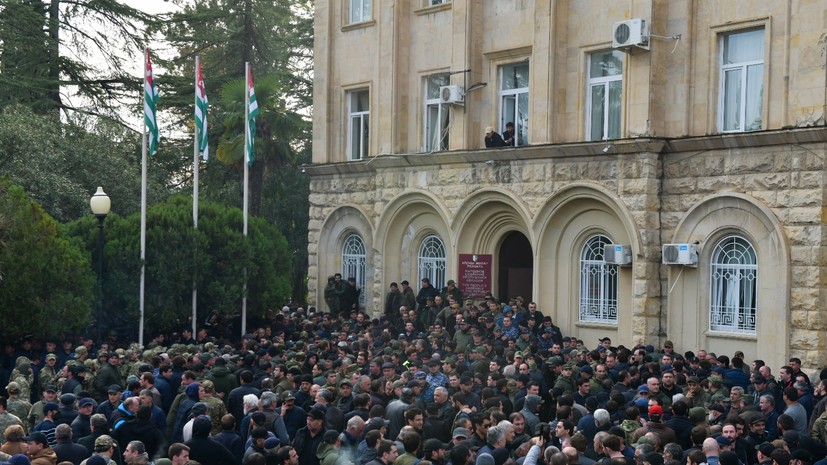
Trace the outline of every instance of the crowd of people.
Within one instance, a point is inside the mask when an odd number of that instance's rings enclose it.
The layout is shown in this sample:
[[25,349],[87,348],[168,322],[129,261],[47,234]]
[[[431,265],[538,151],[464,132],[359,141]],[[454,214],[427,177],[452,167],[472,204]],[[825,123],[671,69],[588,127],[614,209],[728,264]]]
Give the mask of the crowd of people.
[[672,343],[615,345],[608,337],[592,342],[566,336],[537,305],[519,297],[502,303],[489,294],[481,302],[466,301],[452,280],[440,291],[424,278],[416,294],[406,281],[391,284],[381,317],[373,319],[353,304],[354,294],[339,286],[342,276],[333,276],[328,311],[287,305],[238,341],[202,328],[194,335],[190,329],[157,337],[146,347],[95,341],[89,338],[40,341],[32,337],[6,347],[2,368],[6,395],[0,398],[0,462],[18,465],[274,464],[281,465],[666,465],[827,465],[827,369],[811,380],[795,357],[775,372],[760,360],[745,361],[742,353],[716,355],[701,349],[679,353]]

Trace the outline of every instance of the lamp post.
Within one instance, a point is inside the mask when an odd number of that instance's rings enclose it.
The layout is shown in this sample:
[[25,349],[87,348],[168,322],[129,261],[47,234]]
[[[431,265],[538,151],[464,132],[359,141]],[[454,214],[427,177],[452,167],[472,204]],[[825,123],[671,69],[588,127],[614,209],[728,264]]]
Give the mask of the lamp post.
[[97,344],[101,344],[101,326],[103,310],[103,266],[104,244],[104,221],[110,210],[111,204],[109,196],[104,192],[102,187],[98,186],[96,193],[90,199],[90,206],[93,214],[97,217],[99,222],[98,232],[98,297],[96,329],[97,332],[96,337]]

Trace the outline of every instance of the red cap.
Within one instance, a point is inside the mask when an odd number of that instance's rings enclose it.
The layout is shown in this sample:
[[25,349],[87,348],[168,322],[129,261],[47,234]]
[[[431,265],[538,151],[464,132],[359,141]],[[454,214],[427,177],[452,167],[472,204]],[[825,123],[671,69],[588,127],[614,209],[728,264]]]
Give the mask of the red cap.
[[661,406],[657,405],[653,405],[649,407],[648,412],[649,416],[657,415],[659,416],[663,416],[663,410]]

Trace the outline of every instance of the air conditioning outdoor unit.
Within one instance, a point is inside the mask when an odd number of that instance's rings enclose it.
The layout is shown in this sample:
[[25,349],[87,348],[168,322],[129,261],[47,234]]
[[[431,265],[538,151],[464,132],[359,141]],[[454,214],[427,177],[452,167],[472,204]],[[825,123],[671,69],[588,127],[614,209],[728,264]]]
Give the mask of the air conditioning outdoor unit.
[[440,103],[447,104],[464,103],[464,90],[462,86],[456,85],[449,85],[440,87]]
[[696,244],[664,244],[662,247],[662,263],[666,265],[684,265],[686,266],[697,267],[698,263],[698,252]]
[[613,41],[612,46],[616,49],[629,49],[633,47],[638,47],[648,50],[649,44],[649,33],[645,19],[637,18],[633,19],[614,23],[612,30],[612,35]]
[[630,266],[632,263],[632,258],[631,247],[627,245],[607,244],[604,247],[604,251],[603,255],[605,263],[609,265]]

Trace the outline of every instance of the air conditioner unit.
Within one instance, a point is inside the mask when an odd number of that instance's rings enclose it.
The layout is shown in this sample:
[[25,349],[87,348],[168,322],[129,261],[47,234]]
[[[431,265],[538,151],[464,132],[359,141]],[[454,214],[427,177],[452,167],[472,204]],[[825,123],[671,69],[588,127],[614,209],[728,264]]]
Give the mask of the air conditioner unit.
[[698,252],[696,244],[664,244],[662,247],[662,263],[666,265],[684,265],[693,267],[697,267],[698,263]]
[[647,25],[645,20],[640,18],[633,19],[614,23],[612,30],[613,48],[618,49],[629,49],[632,47],[638,47],[648,50],[649,42],[649,35]]
[[606,264],[611,265],[628,266],[632,264],[632,260],[631,247],[627,245],[607,244],[604,247],[603,257]]
[[464,103],[464,88],[460,86],[456,85],[449,85],[440,87],[440,103],[447,104]]

